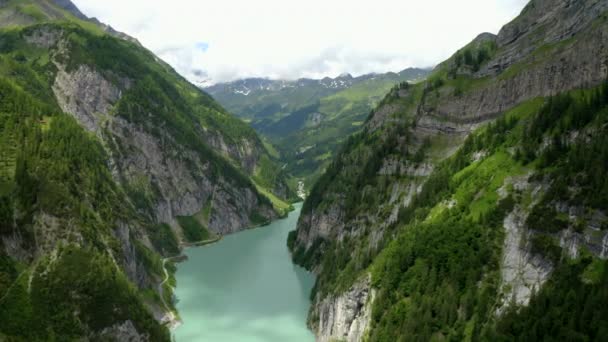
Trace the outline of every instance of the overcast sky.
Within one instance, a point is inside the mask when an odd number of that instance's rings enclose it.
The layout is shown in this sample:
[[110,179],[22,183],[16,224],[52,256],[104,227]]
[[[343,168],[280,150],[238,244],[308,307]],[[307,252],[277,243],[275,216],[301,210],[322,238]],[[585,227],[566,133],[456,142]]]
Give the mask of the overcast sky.
[[249,77],[263,77],[293,79],[303,77],[319,78],[347,73],[358,75],[373,72],[398,71],[410,66],[427,67],[439,63],[482,32],[496,32],[522,10],[527,0],[308,0],[170,0],[73,0],[86,15],[95,17],[121,31],[128,33],[173,66],[184,76],[195,82],[205,79],[220,82]]

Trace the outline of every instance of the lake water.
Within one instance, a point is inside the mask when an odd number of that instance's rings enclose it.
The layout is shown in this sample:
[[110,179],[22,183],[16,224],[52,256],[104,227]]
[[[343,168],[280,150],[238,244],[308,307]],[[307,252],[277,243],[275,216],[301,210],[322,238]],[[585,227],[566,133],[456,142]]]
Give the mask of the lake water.
[[286,244],[287,236],[290,231],[295,229],[301,207],[298,203],[295,211],[291,212],[288,218],[276,221],[268,226],[227,236],[217,243],[208,246],[186,249],[188,260],[178,264],[176,296],[178,300],[177,305],[183,324],[173,331],[174,339],[178,342],[205,341],[249,342],[268,341],[314,341],[314,335],[306,328],[306,318],[310,304],[309,297],[314,281],[314,276],[292,263]]

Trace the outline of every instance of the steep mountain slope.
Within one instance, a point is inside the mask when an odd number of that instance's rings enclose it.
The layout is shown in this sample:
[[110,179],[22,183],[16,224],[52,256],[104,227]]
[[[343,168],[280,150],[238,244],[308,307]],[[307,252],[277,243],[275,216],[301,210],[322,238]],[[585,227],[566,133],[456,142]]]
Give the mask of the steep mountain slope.
[[288,241],[295,261],[318,273],[309,322],[321,342],[333,339],[355,341],[364,338],[374,341],[417,340],[535,340],[541,337],[572,340],[602,340],[608,325],[606,308],[600,304],[608,300],[606,262],[608,248],[607,185],[605,177],[608,161],[605,137],[608,101],[607,68],[608,0],[532,0],[515,20],[504,27],[497,36],[484,33],[434,70],[426,83],[393,88],[367,120],[362,132],[349,139],[307,198],[297,228]]
[[371,110],[382,98],[390,88],[403,81],[421,81],[430,70],[411,68],[398,73],[370,74],[354,78],[350,75],[345,75],[335,78],[325,78],[321,80],[303,79],[295,81],[276,81],[264,79],[246,79],[224,84],[219,84],[206,89],[221,103],[234,113],[250,123],[259,132],[268,138],[269,142],[275,146],[282,160],[286,162],[286,171],[305,182],[308,186],[312,185],[331,160],[339,145],[351,134],[358,131]]
[[[199,240],[210,234],[226,234],[269,221],[288,208],[268,190],[273,189],[282,197],[289,195],[283,175],[272,161],[253,129],[230,115],[208,95],[189,83],[134,40],[86,18],[68,1],[27,1],[4,1],[0,3],[0,132],[0,333],[0,339],[35,340],[169,340],[168,330],[156,320],[169,321],[174,315],[166,313],[156,288],[164,276],[162,257],[178,254],[180,241]],[[171,288],[165,285],[164,297],[171,298]]]
[[259,78],[252,78],[239,80],[227,83],[221,83],[205,88],[208,92],[229,110],[264,131],[273,131],[269,126],[273,123],[287,116],[298,109],[315,103],[321,99],[369,80],[387,80],[390,85],[406,80],[423,79],[429,70],[411,68],[398,73],[372,74],[354,77],[349,74],[345,74],[335,78],[327,77],[319,80],[302,78],[294,81],[274,80]]

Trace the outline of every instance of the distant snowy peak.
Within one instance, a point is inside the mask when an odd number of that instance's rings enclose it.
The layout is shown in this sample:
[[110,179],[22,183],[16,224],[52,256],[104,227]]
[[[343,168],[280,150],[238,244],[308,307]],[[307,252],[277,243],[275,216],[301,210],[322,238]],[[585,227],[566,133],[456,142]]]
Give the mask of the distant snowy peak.
[[264,92],[275,92],[291,88],[315,87],[336,90],[348,89],[357,83],[378,77],[392,75],[396,77],[401,76],[406,76],[412,79],[419,77],[423,77],[428,74],[429,69],[408,68],[398,73],[391,72],[383,74],[372,73],[356,77],[353,77],[350,73],[345,73],[335,78],[326,77],[322,79],[316,79],[302,78],[294,81],[282,80],[273,80],[266,78],[250,78],[238,80],[226,83],[210,84],[197,84],[211,94],[223,93],[224,94],[231,93],[240,96],[248,96],[252,94]]
[[254,92],[275,92],[290,88],[296,88],[316,86],[331,89],[344,89],[353,85],[355,79],[349,74],[345,74],[335,78],[331,78],[327,77],[321,80],[317,80],[304,78],[293,81],[281,80],[274,80],[262,78],[251,78],[239,80],[227,83],[213,84],[197,84],[212,94],[218,92],[227,92],[247,96]]
[[319,81],[320,85],[321,85],[327,88],[336,89],[344,89],[352,86],[356,79],[350,74],[346,73],[342,74],[336,78],[331,78],[327,77]]
[[226,83],[216,84],[205,87],[205,90],[211,93],[222,92],[232,93],[240,95],[247,96],[253,92],[270,91],[277,91],[294,85],[287,84],[291,82],[279,80],[273,80],[262,78],[249,78]]
[[242,90],[235,89],[234,92],[236,94],[240,94],[246,96],[248,96],[251,92],[251,90],[250,89]]

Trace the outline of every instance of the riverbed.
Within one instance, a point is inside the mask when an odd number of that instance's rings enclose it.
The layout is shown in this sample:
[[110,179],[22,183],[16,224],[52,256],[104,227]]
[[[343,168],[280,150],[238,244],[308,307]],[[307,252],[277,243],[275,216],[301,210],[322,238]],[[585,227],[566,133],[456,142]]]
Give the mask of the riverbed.
[[295,229],[302,205],[297,203],[296,208],[287,218],[276,221],[268,226],[242,232],[224,237],[220,242],[203,247],[189,248],[185,252],[189,259],[179,264],[176,275],[177,285],[175,292],[177,299],[177,307],[183,323],[173,331],[174,339],[178,342],[219,341],[265,342],[282,341],[314,341],[314,335],[306,328],[306,318],[310,303],[309,297],[314,281],[313,275],[292,263],[286,244],[288,232]]

